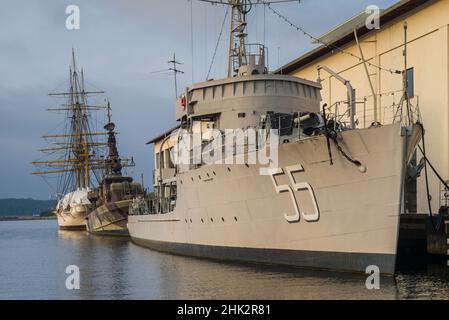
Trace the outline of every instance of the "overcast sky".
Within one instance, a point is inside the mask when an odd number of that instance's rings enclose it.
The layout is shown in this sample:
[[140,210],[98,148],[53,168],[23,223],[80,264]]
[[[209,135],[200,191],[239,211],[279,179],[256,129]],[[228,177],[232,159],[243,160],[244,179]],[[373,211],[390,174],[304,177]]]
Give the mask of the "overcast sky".
[[[144,144],[152,137],[176,124],[174,120],[174,83],[169,75],[151,72],[168,68],[167,62],[174,52],[183,64],[180,68],[186,73],[179,78],[179,88],[184,88],[194,82],[205,80],[211,61],[226,10],[223,6],[184,0],[0,0],[0,198],[17,197],[30,197],[38,199],[49,199],[53,191],[42,178],[30,174],[34,169],[30,162],[41,156],[37,150],[46,145],[40,137],[54,129],[61,121],[61,115],[48,113],[44,110],[58,103],[46,94],[67,88],[71,49],[75,48],[78,62],[84,69],[88,89],[103,89],[113,106],[113,116],[120,133],[118,139],[121,156],[134,156],[137,166],[128,172],[138,178],[144,172],[146,184],[150,183],[153,164],[152,149]],[[279,4],[274,8],[317,36],[359,13],[372,4],[386,9],[396,0],[302,0],[301,3]],[[269,50],[269,68],[273,70],[305,53],[314,47],[308,38],[292,29],[268,10],[261,7],[253,9],[249,16],[249,30],[251,42],[265,42]],[[227,47],[229,37],[227,24],[209,77],[217,79],[225,76]],[[67,5],[78,4],[81,14],[81,30],[67,30],[65,26]]]

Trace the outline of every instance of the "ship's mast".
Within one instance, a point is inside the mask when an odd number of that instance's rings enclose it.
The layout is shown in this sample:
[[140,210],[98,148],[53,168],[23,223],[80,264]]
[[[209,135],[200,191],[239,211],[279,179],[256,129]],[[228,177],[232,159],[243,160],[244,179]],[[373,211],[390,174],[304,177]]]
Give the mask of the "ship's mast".
[[247,61],[257,57],[260,59],[258,63],[258,72],[262,71],[266,73],[265,66],[265,45],[258,45],[258,52],[249,57],[248,53],[252,50],[248,50],[246,41],[247,35],[246,31],[247,25],[246,17],[253,7],[258,5],[269,6],[273,4],[292,2],[296,2],[300,3],[301,0],[198,0],[198,1],[210,3],[212,4],[227,5],[231,7],[230,23],[230,39],[228,55],[228,77],[232,77],[239,72],[240,67],[250,64],[253,61]]
[[173,72],[174,77],[175,95],[175,99],[179,98],[178,97],[177,74],[184,74],[184,72],[180,70],[179,70],[177,66],[183,64],[176,60],[176,55],[174,54],[172,60],[168,61],[169,65],[173,65],[168,70]]
[[52,142],[60,147],[43,149],[40,151],[53,153],[59,151],[63,152],[63,159],[40,161],[36,161],[31,164],[38,166],[45,166],[47,170],[33,173],[39,175],[60,174],[60,179],[64,179],[60,183],[63,187],[62,194],[67,190],[64,189],[91,188],[91,171],[96,175],[94,171],[104,168],[104,161],[94,158],[94,148],[104,146],[108,144],[94,141],[93,137],[108,134],[105,132],[92,132],[90,127],[89,118],[89,112],[104,109],[104,106],[89,106],[87,100],[87,96],[93,94],[103,94],[104,91],[86,92],[84,82],[84,74],[83,70],[79,73],[77,68],[74,49],[72,49],[69,83],[69,88],[68,92],[50,94],[50,96],[59,96],[67,98],[67,103],[61,108],[48,109],[48,111],[65,111],[68,122],[68,132],[62,134],[46,135],[42,137],[45,139],[57,139]]
[[108,133],[108,147],[109,151],[108,156],[106,160],[106,175],[121,175],[123,166],[120,159],[117,147],[116,135],[115,131],[115,125],[112,121],[111,110],[110,102],[108,100],[107,111],[108,122],[104,128]]
[[84,78],[83,69],[81,72],[81,76],[79,76],[77,71],[74,50],[72,50],[72,54],[73,72],[72,76],[74,85],[71,92],[71,100],[73,103],[72,108],[73,110],[72,125],[75,142],[79,144],[76,149],[72,149],[72,151],[79,163],[79,165],[75,167],[77,177],[76,182],[78,188],[89,188],[90,184],[89,165],[90,156],[89,137],[85,134],[89,133],[87,109],[86,111],[83,106],[87,105],[86,101],[84,83]]
[[247,64],[246,57],[246,39],[247,35],[245,31],[247,26],[246,16],[251,9],[252,5],[249,0],[229,0],[229,4],[231,5],[230,30],[230,40],[228,60],[228,77],[232,77],[240,66]]

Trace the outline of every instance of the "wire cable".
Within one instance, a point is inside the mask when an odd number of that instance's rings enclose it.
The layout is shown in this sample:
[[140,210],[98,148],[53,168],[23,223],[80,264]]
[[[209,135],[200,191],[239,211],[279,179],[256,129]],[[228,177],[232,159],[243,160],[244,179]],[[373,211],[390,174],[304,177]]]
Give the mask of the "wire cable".
[[228,14],[229,14],[229,7],[226,11],[223,21],[220,33],[217,41],[212,59],[208,72],[206,78],[206,80],[209,80],[209,77],[215,60],[218,49],[224,29]]
[[393,74],[402,74],[402,71],[386,67],[380,66],[365,60],[358,56],[350,52],[348,52],[333,44],[328,44],[312,35],[303,28],[297,25],[292,22],[286,17],[271,7],[269,3],[265,3],[269,10],[283,20],[293,28],[307,36],[313,40],[323,45],[331,50],[335,50],[341,53],[349,55],[357,59],[361,62],[365,62],[367,64],[371,66],[390,73]]

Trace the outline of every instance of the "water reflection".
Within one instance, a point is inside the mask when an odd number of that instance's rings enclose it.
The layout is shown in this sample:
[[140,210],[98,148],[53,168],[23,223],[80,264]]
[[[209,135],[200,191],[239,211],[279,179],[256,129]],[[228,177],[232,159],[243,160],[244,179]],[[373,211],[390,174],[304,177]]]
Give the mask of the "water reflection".
[[83,290],[74,291],[80,295],[76,298],[83,299],[122,299],[127,297],[126,289],[129,285],[127,278],[127,264],[129,252],[129,240],[124,238],[98,237],[82,232],[58,231],[58,240],[63,247],[71,246],[74,250],[76,263],[82,273],[80,285]]
[[[125,238],[105,238],[93,236],[83,232],[58,231],[56,222],[48,221],[32,221],[28,222],[0,222],[0,299],[320,299],[449,299],[449,270],[441,265],[431,265],[423,270],[412,272],[406,271],[395,277],[382,277],[380,290],[367,290],[365,284],[366,276],[341,273],[322,272],[246,264],[225,263],[171,255],[156,252],[134,245]],[[65,289],[66,267],[73,264],[79,266],[81,275],[81,289],[72,291]]]

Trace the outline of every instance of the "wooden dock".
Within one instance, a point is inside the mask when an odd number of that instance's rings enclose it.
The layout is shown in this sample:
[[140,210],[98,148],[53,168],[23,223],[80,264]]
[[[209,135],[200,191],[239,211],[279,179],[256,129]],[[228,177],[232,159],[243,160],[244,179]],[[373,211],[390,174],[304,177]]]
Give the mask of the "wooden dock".
[[[437,260],[442,261],[449,267],[449,218],[444,214],[439,229],[435,230],[430,217],[426,214],[401,214],[398,250],[398,259],[400,263],[408,265],[411,263],[415,264],[416,262],[423,263],[433,262]],[[441,218],[441,213],[433,217],[434,221],[434,225],[438,226],[438,222]]]

